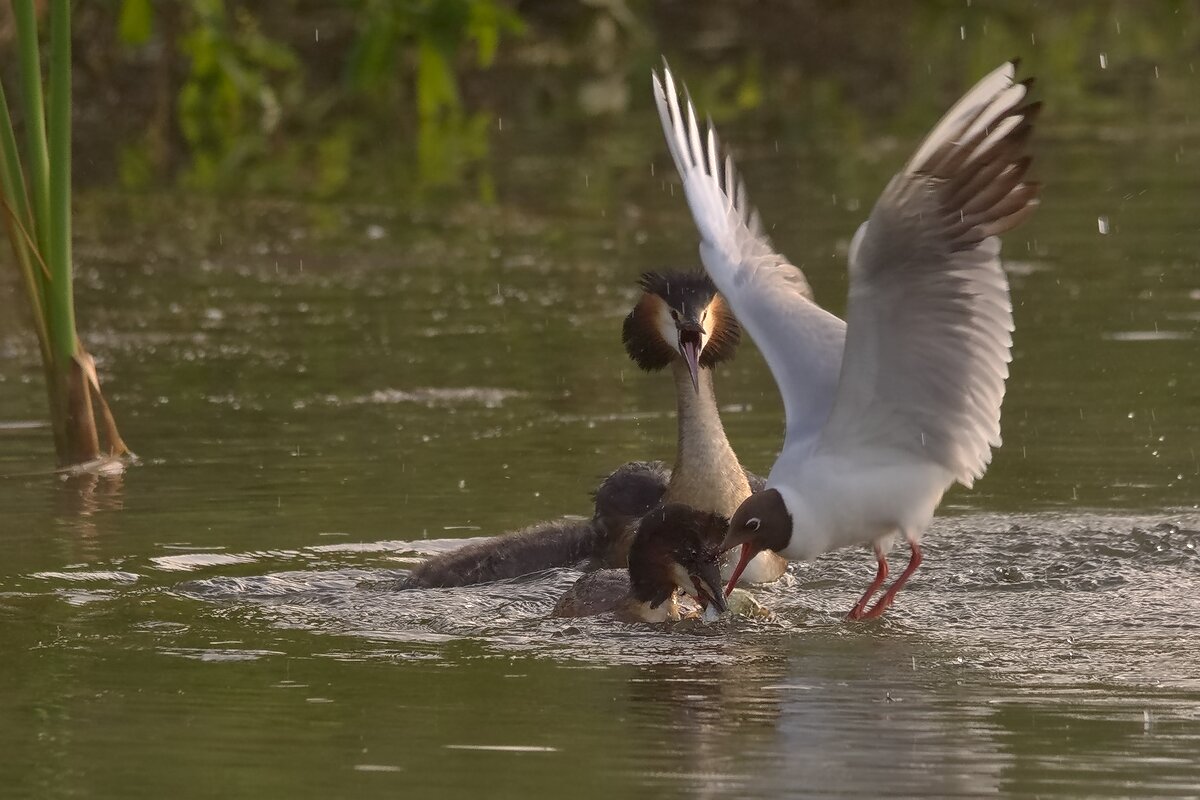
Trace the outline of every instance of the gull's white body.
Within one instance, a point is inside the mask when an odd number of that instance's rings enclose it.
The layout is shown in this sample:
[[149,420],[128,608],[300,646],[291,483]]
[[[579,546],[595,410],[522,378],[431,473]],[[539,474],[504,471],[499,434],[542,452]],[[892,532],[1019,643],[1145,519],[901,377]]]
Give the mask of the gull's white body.
[[1009,63],[984,78],[936,125],[907,166],[893,178],[851,243],[850,292],[846,324],[813,304],[801,272],[773,251],[728,157],[722,163],[714,130],[702,137],[690,100],[683,111],[670,70],[653,84],[664,131],[701,238],[700,253],[707,271],[767,360],[784,401],[788,427],[783,446],[766,484],[778,491],[792,519],[791,539],[779,552],[788,559],[806,559],[846,545],[873,542],[880,551],[898,534],[916,546],[946,490],[956,481],[968,486],[983,474],[1000,439],[999,422],[1013,327],[1007,282],[1000,263],[997,234],[1018,224],[1036,203],[1036,185],[1020,183],[1029,159],[1012,155],[1023,142],[1034,108],[1021,105],[1028,86],[1013,82],[1015,66]]
[[[782,472],[779,461],[772,473],[781,472],[786,480],[768,481],[767,487],[779,490],[792,517],[793,533],[788,545],[779,554],[790,560],[808,560],[829,551],[850,545],[873,542],[885,548],[899,532],[914,532],[918,538],[929,524],[945,490],[954,481],[944,469],[930,464],[917,464],[901,459],[867,466],[852,457],[818,454],[800,461],[795,469]],[[785,469],[790,465],[786,451],[780,458]]]

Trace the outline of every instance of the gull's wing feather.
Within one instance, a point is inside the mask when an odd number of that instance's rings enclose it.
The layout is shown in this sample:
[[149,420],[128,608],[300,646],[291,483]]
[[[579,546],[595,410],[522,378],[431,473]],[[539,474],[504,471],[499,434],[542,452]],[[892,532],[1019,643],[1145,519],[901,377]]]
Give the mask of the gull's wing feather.
[[819,450],[864,458],[867,452],[894,451],[941,466],[967,487],[986,470],[993,448],[1000,445],[1000,409],[1011,356],[1012,311],[1007,281],[1000,262],[998,235],[1019,225],[1036,207],[1039,185],[1023,180],[1030,160],[1025,151],[1039,104],[1022,105],[1030,83],[1014,83],[1015,63],[1009,63],[990,74],[960,100],[926,138],[904,170],[891,180],[851,244],[847,339],[834,409],[820,435]]
[[689,98],[683,111],[673,75],[664,63],[662,78],[653,74],[654,94],[668,147],[683,183],[686,198],[701,237],[700,255],[709,275],[765,358],[783,397],[787,422],[786,446],[811,448],[830,411],[837,385],[846,324],[814,303],[804,274],[775,252],[729,156],[722,159],[716,134],[711,123],[702,137],[693,105]]

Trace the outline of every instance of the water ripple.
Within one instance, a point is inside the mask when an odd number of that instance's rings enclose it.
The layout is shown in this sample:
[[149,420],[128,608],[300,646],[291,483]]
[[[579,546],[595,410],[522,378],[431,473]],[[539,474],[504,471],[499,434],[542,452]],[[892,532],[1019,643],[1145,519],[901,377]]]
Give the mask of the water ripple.
[[[1144,518],[1040,514],[1036,515],[973,515],[938,519],[925,542],[926,562],[885,619],[865,624],[847,625],[842,617],[873,575],[874,561],[866,549],[848,549],[791,566],[789,575],[774,585],[755,589],[756,596],[772,613],[771,620],[724,620],[709,626],[692,620],[665,626],[629,626],[604,617],[564,620],[548,616],[556,600],[580,574],[571,569],[557,569],[483,586],[396,592],[388,588],[406,572],[378,564],[381,553],[394,564],[454,548],[470,539],[400,540],[310,546],[299,550],[232,553],[192,552],[152,558],[149,565],[160,570],[202,572],[252,564],[256,574],[211,574],[168,588],[171,595],[210,606],[216,614],[281,629],[353,638],[362,644],[336,651],[338,658],[433,657],[454,642],[475,642],[495,653],[524,653],[595,664],[731,664],[755,658],[775,659],[789,640],[839,647],[900,638],[922,643],[945,668],[985,672],[999,678],[1053,686],[1083,681],[1200,688],[1193,667],[1200,659],[1200,601],[1193,589],[1200,574],[1200,527],[1195,516]],[[108,583],[116,589],[139,580],[135,571],[37,573],[41,579]],[[891,559],[902,564],[907,552],[898,546]],[[112,594],[88,592],[88,600]]]

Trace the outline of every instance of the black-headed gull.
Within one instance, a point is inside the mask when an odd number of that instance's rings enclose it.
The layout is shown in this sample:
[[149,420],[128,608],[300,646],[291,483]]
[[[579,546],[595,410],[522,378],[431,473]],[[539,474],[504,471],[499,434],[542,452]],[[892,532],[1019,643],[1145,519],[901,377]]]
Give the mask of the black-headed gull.
[[[666,138],[701,238],[700,252],[705,268],[765,357],[783,397],[787,422],[785,441],[763,491],[748,498],[733,515],[724,548],[742,547],[738,571],[765,548],[791,559],[808,559],[843,546],[871,542],[878,560],[878,575],[849,614],[851,619],[880,616],[921,562],[920,540],[945,492],[956,481],[969,488],[984,472],[1000,439],[1000,415],[1013,329],[1008,283],[1000,263],[998,235],[1018,226],[1036,207],[1039,185],[1023,180],[1030,162],[1026,147],[1040,104],[1025,102],[1031,81],[1014,82],[1015,60],[990,73],[952,107],[886,188],[850,244],[850,286],[846,325],[811,302],[804,277],[773,250],[728,156],[722,160],[713,128],[702,135],[690,100],[682,106],[669,68],[652,81]],[[885,549],[899,535],[909,543],[912,555],[905,570],[872,607],[867,605],[889,575]]]

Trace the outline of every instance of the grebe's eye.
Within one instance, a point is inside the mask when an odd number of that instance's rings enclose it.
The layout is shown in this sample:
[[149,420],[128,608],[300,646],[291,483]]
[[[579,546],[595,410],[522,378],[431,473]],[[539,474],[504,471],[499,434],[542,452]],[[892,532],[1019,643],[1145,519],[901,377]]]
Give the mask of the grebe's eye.
[[761,528],[761,522],[760,518],[755,517],[747,520],[745,526],[748,530],[756,532]]

